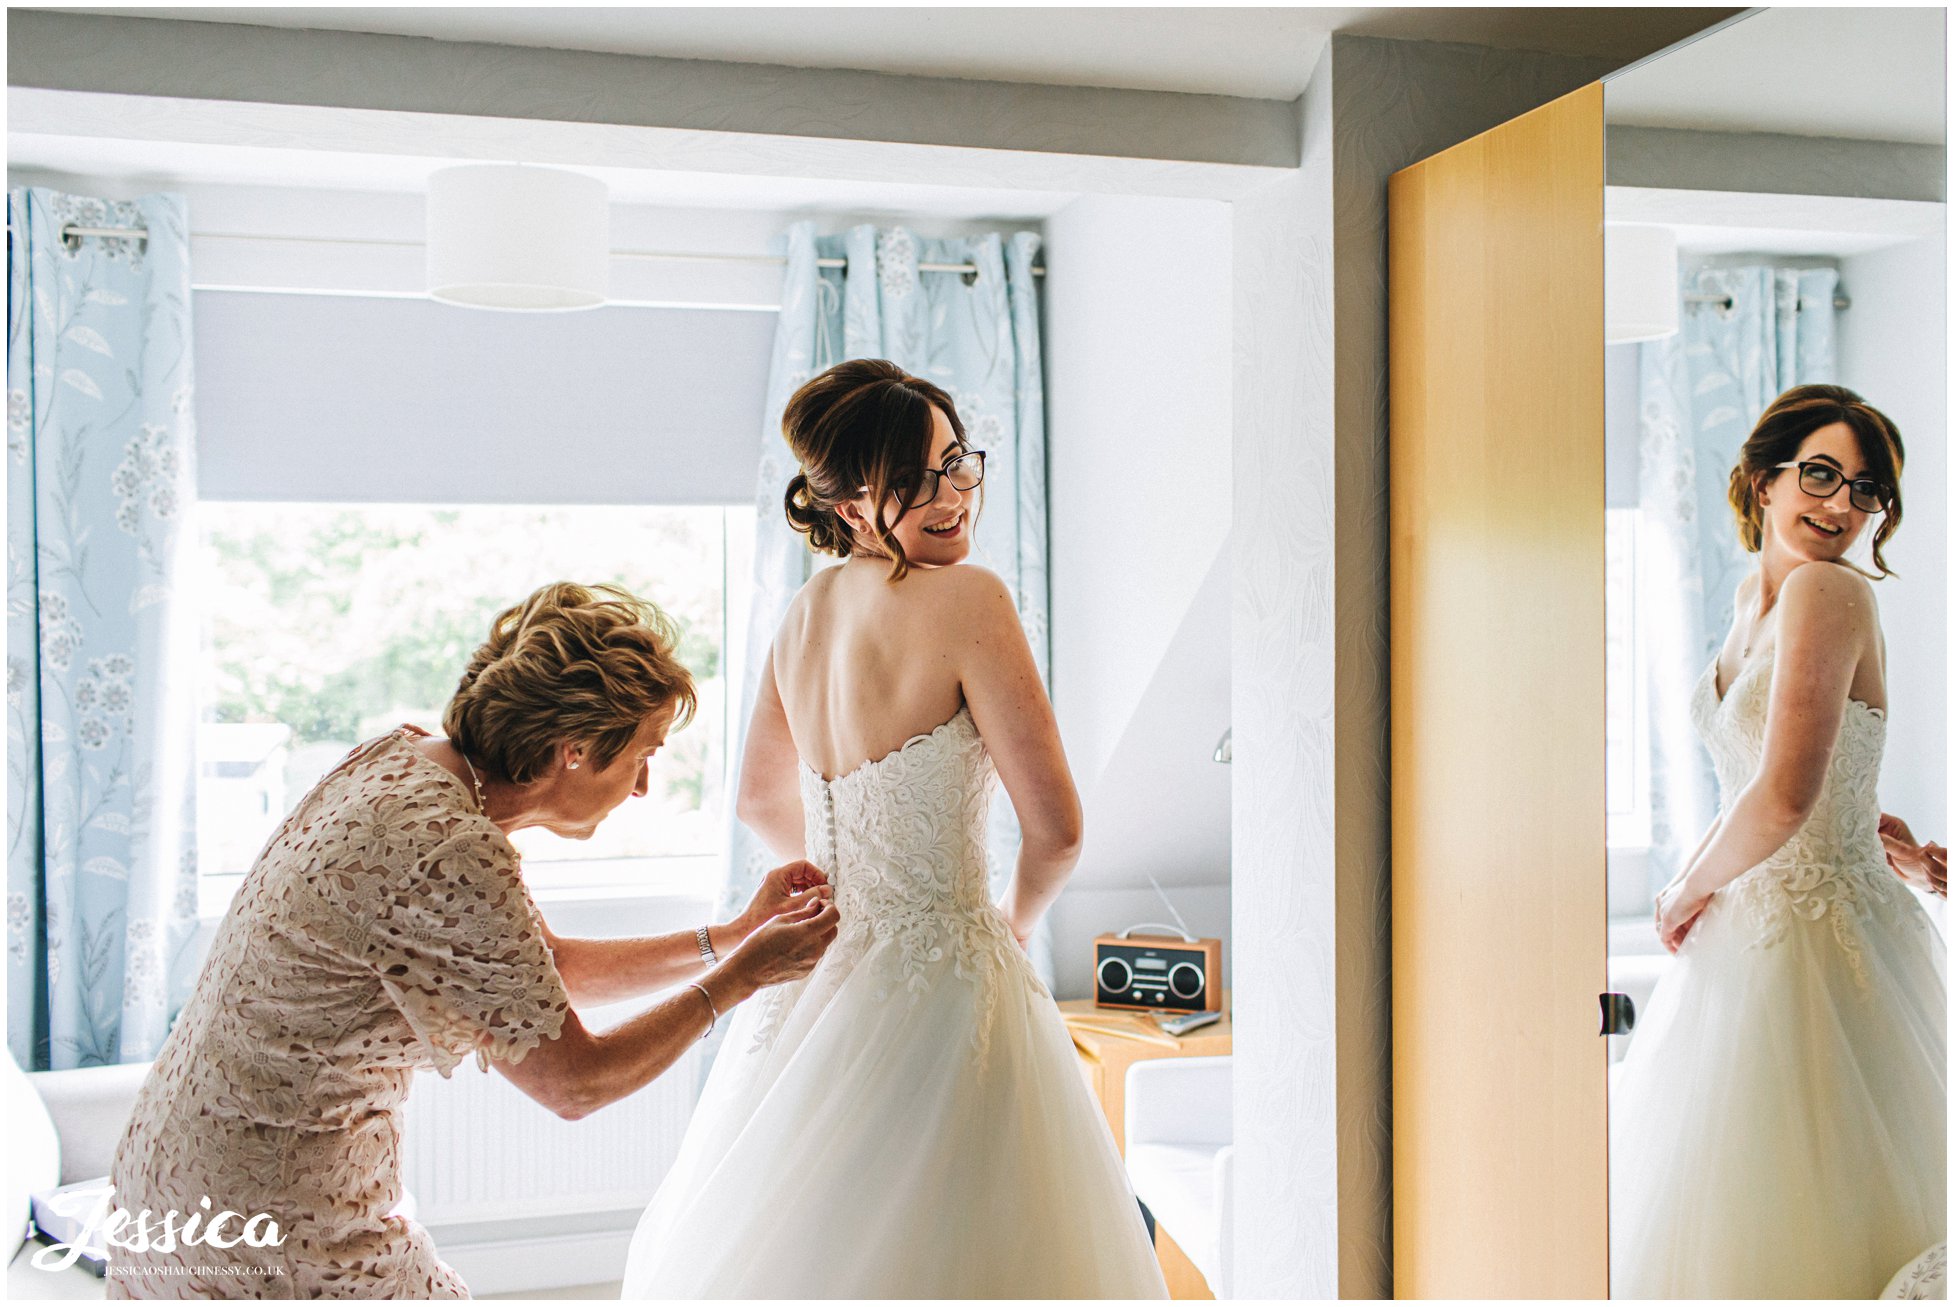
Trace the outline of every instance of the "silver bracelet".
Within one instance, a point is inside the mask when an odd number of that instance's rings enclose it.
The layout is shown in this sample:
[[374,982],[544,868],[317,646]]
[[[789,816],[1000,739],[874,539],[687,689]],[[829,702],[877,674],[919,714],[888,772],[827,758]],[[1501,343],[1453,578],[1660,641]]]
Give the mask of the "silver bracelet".
[[717,1016],[716,1005],[709,992],[700,984],[696,982],[690,982],[690,987],[700,992],[707,1002],[711,1016],[707,1030],[700,1035],[700,1040],[707,1038],[716,1026]]
[[702,925],[696,928],[695,935],[702,961],[709,966],[716,965],[718,960],[710,939],[708,925]]

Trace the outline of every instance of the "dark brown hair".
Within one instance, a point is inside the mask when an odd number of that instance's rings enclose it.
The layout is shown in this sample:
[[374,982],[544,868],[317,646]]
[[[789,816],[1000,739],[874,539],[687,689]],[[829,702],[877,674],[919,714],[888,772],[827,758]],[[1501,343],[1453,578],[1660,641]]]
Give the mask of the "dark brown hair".
[[588,746],[592,767],[604,768],[624,752],[653,713],[677,701],[672,730],[688,723],[697,705],[693,680],[676,655],[679,633],[671,619],[656,606],[616,586],[558,582],[544,586],[494,618],[487,641],[475,651],[444,714],[443,725],[455,748],[513,783],[527,783],[546,774],[557,745],[572,740]]
[[1743,445],[1737,465],[1730,474],[1729,499],[1736,516],[1741,541],[1748,552],[1760,551],[1763,531],[1761,489],[1781,471],[1777,465],[1794,460],[1805,439],[1820,428],[1842,422],[1852,430],[1871,475],[1886,488],[1888,505],[1873,535],[1872,556],[1879,578],[1893,574],[1884,561],[1883,546],[1897,530],[1902,517],[1900,482],[1905,450],[1898,429],[1887,417],[1850,389],[1838,385],[1812,384],[1790,388],[1770,404]]
[[[893,560],[889,580],[898,581],[908,572],[908,559],[891,532],[909,511],[906,500],[924,472],[933,437],[932,409],[943,411],[959,443],[967,443],[965,430],[948,394],[938,386],[909,374],[888,360],[862,359],[837,364],[808,381],[787,401],[782,420],[783,433],[802,470],[789,481],[785,499],[786,516],[793,529],[807,536],[813,549],[845,558],[861,550],[861,542],[836,507],[867,490],[874,508],[873,526],[879,547]],[[885,521],[883,505],[892,494],[900,505],[894,519]]]

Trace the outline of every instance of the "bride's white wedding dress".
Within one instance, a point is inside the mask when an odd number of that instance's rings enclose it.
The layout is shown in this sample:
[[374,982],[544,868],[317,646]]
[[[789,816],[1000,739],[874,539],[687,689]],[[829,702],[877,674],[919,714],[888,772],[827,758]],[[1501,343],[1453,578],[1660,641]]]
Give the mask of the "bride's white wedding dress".
[[808,858],[832,879],[842,926],[828,953],[806,979],[761,993],[734,1017],[675,1165],[637,1227],[623,1283],[626,1298],[1166,1297],[1162,1276],[1108,1127],[1088,1091],[1059,1013],[988,896],[984,836],[993,766],[966,709],[939,728],[831,782],[801,767]]
[[[1945,1233],[1946,1011],[1943,944],[1922,908],[1887,866],[1879,837],[1877,783],[1887,722],[1881,711],[1849,702],[1817,805],[1804,826],[1776,854],[1714,894],[1656,989],[1624,1059],[1611,1101],[1611,1262],[1613,1295],[1636,1298],[1868,1298]],[[1761,762],[1773,658],[1760,654],[1717,699],[1714,664],[1697,687],[1691,708],[1727,804],[1749,781]]]

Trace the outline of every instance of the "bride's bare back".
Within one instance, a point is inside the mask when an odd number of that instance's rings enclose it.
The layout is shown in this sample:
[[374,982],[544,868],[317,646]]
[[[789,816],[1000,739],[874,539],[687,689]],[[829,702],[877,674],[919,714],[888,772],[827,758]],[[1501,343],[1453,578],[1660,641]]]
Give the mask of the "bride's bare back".
[[774,644],[774,673],[799,758],[825,778],[833,779],[888,754],[951,719],[965,703],[958,653],[970,640],[968,607],[958,603],[984,575],[968,567],[915,571],[893,585],[887,581],[887,563],[868,559],[824,570],[809,582],[785,617]]
[[797,767],[803,765],[832,780],[886,756],[968,709],[1016,812],[1025,838],[1008,913],[1026,934],[1056,893],[1079,854],[1083,819],[1050,704],[1008,590],[995,574],[971,564],[915,570],[891,585],[888,560],[862,556],[817,574],[800,592],[784,618],[762,674],[743,761],[739,793],[739,816],[783,856],[805,856]]

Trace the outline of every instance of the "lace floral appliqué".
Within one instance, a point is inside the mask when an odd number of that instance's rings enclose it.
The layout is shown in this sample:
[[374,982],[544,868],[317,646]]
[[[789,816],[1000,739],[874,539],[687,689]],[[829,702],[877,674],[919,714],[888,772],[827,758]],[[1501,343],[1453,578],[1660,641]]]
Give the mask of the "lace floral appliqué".
[[[1817,806],[1800,830],[1770,857],[1719,892],[1752,922],[1757,933],[1753,947],[1770,947],[1782,940],[1794,921],[1826,922],[1860,986],[1867,985],[1861,923],[1868,914],[1891,907],[1900,888],[1887,867],[1878,832],[1878,777],[1885,732],[1884,714],[1854,701],[1848,704]],[[1742,670],[1719,701],[1716,696],[1714,663],[1698,685],[1693,716],[1709,753],[1726,803],[1747,785],[1761,764],[1769,694],[1771,654],[1762,655]]]
[[766,997],[752,1046],[761,1051],[773,1043],[797,1004],[817,1001],[826,987],[862,967],[871,968],[879,1001],[915,1000],[948,977],[974,988],[977,1009],[971,1036],[980,1054],[987,1048],[1000,993],[1007,978],[1019,979],[1048,997],[991,899],[986,878],[985,836],[994,769],[966,709],[885,757],[829,782],[804,767],[801,782],[809,859],[831,875],[842,923],[836,942],[806,986]]

